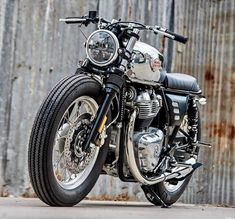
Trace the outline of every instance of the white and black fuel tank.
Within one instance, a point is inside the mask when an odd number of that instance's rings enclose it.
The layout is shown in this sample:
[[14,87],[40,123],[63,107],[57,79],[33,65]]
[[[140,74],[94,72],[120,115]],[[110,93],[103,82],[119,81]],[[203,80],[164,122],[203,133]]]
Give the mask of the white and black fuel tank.
[[141,83],[152,82],[159,82],[161,79],[161,73],[163,69],[164,59],[163,55],[155,48],[145,43],[139,41],[135,44],[132,57],[131,68],[132,69],[127,72],[127,76],[128,76],[130,80]]

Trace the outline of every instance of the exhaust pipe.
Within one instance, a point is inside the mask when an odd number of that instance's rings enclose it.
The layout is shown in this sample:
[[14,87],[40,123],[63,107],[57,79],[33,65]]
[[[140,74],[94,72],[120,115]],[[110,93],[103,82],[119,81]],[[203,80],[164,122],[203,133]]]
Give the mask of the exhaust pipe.
[[142,175],[138,167],[135,157],[133,141],[134,126],[136,117],[136,111],[135,109],[130,118],[127,135],[126,149],[127,161],[130,168],[130,170],[133,176],[136,180],[142,184],[147,185],[151,185],[156,184],[163,181],[172,179],[174,178],[178,178],[182,180],[195,171],[195,169],[199,167],[200,165],[201,164],[195,162],[197,161],[193,158],[189,159],[191,160],[190,164],[189,162],[185,164],[178,164],[177,166],[177,170],[176,170],[171,173],[166,173],[162,174],[156,178],[148,179]]

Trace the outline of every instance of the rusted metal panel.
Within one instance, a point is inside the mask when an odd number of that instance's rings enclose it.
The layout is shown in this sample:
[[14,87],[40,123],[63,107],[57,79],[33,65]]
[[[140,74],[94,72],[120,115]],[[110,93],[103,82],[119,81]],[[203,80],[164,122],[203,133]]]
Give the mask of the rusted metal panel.
[[206,107],[202,107],[202,117],[203,139],[212,142],[213,146],[211,150],[201,149],[201,159],[205,165],[197,174],[193,179],[184,196],[183,200],[189,202],[197,202],[227,204],[234,204],[235,200],[235,182],[234,178],[235,172],[235,152],[234,148],[235,136],[234,128],[235,124],[235,115],[234,111],[235,95],[235,88],[234,84],[235,80],[234,59],[234,39],[235,1],[186,1],[182,0],[180,1],[175,1],[175,30],[189,36],[190,42],[184,47],[175,43],[174,50],[172,71],[179,72],[185,72],[193,75],[198,78],[204,92],[208,99],[208,103]]
[[[34,117],[39,106],[46,94],[61,77],[75,72],[78,61],[85,56],[82,44],[85,40],[76,25],[66,25],[57,21],[61,17],[83,15],[89,10],[99,9],[99,14],[103,17],[110,19],[136,20],[151,25],[155,24],[167,27],[173,31],[189,36],[189,43],[185,46],[180,44],[149,33],[142,34],[142,39],[159,48],[165,55],[168,68],[175,72],[184,72],[197,77],[208,100],[208,105],[202,108],[203,139],[214,144],[211,150],[201,149],[200,159],[205,164],[194,176],[181,200],[190,203],[196,203],[235,204],[235,148],[235,108],[235,71],[233,62],[234,56],[234,38],[235,2],[231,0],[200,0],[196,1],[178,0],[161,1],[157,0],[109,0],[78,0],[65,1],[47,0],[32,1],[28,0],[0,0],[0,131],[0,190],[2,195],[27,195],[32,194],[27,172],[27,145],[30,131]],[[139,185],[125,183],[111,177],[101,176],[96,186],[89,195],[90,198],[115,199],[134,199],[145,200]],[[84,34],[88,35],[95,27],[84,28]]]

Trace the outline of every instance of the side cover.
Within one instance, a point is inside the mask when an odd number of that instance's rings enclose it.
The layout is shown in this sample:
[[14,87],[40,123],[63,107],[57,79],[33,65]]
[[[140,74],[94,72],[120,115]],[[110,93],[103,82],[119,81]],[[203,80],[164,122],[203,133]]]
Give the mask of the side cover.
[[187,101],[188,97],[186,96],[171,94],[166,94],[166,98],[169,110],[170,116],[170,126],[180,126],[181,123],[187,111]]

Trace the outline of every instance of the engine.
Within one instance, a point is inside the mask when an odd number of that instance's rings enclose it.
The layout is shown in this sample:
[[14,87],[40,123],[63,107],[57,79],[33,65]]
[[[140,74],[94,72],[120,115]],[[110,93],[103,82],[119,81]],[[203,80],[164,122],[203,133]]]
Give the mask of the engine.
[[159,111],[162,106],[162,98],[160,95],[156,95],[155,91],[153,90],[142,90],[138,92],[135,99],[134,104],[138,110],[138,114],[137,118],[135,122],[135,130],[137,131],[141,131],[148,128],[150,125],[153,119],[155,118]]
[[140,90],[138,93],[133,86],[130,93],[130,88],[129,91],[129,97],[132,96],[133,102],[137,109],[138,113],[135,123],[135,128],[133,141],[134,145],[137,150],[138,154],[139,166],[142,172],[152,172],[159,162],[160,154],[162,150],[164,135],[160,129],[156,128],[150,127],[153,120],[157,115],[162,106],[162,97],[156,94],[154,90]]
[[153,171],[156,166],[157,166],[162,148],[162,144],[163,142],[164,136],[163,132],[159,129],[155,128],[148,128],[150,129],[146,132],[136,132],[134,135],[134,144],[136,149],[137,147],[138,151],[138,157],[140,168],[143,172],[149,172]]

